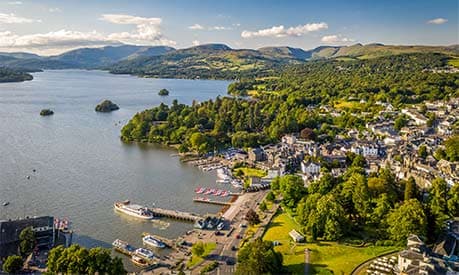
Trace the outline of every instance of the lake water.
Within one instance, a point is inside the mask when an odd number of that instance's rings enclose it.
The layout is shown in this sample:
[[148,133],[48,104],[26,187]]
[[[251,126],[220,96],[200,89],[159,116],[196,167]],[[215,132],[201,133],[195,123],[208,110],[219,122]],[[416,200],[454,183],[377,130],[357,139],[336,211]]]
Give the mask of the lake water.
[[[192,224],[164,220],[160,223],[144,222],[122,216],[113,210],[113,201],[127,199],[140,204],[200,213],[216,213],[220,207],[193,203],[194,189],[198,186],[215,186],[215,174],[201,171],[190,165],[181,163],[176,157],[170,157],[175,151],[158,146],[126,145],[119,140],[120,128],[137,112],[163,103],[170,104],[173,99],[189,104],[194,100],[201,101],[221,95],[225,95],[228,82],[224,81],[155,79],[146,79],[123,75],[112,75],[101,71],[57,70],[34,73],[34,80],[29,82],[0,84],[0,202],[10,201],[10,206],[0,208],[0,219],[39,215],[51,215],[70,218],[75,233],[73,241],[86,246],[99,246],[110,247],[112,240],[119,238],[140,246],[142,232],[149,232],[173,238],[192,228]],[[93,108],[104,99],[109,99],[120,106],[120,110],[109,113],[96,113]],[[46,107],[55,111],[53,116],[41,117],[38,112]],[[164,87],[170,91],[169,97],[161,97],[156,94]]]

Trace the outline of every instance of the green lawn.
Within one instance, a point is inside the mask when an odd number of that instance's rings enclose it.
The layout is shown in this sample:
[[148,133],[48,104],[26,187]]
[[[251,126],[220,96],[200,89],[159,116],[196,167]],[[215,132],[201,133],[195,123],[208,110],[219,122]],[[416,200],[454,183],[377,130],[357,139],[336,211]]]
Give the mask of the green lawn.
[[450,65],[455,66],[453,67],[458,67],[459,69],[459,58],[453,58],[449,60],[448,63]]
[[200,263],[204,260],[204,258],[210,254],[216,247],[216,243],[212,242],[211,242],[203,244],[205,245],[205,249],[203,254],[202,257],[192,256],[190,260],[189,262],[188,260],[187,267],[190,268],[191,268]]
[[244,167],[240,167],[240,168],[233,169],[235,170],[235,172],[239,170],[245,175],[243,176],[252,177],[250,176],[259,177],[263,177],[267,175],[266,171],[260,169]]
[[299,231],[299,227],[286,213],[282,213],[275,216],[264,236],[264,240],[278,241],[282,244],[274,248],[283,254],[284,260],[284,264],[293,274],[302,274],[304,266],[304,250],[307,248],[311,250],[310,259],[313,275],[318,273],[325,274],[333,272],[335,274],[349,274],[355,266],[363,262],[378,255],[398,249],[394,247],[389,247],[371,246],[360,248],[345,245],[334,242],[319,242],[293,245],[288,234],[293,228]]

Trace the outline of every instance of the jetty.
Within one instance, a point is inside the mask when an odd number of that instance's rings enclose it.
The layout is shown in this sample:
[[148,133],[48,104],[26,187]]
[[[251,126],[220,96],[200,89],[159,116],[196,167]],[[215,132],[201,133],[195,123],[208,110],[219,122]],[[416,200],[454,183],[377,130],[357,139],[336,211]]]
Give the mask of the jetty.
[[160,208],[154,207],[156,208],[149,208],[147,209],[154,213],[152,214],[157,217],[164,217],[179,220],[193,222],[204,219],[202,216],[192,213],[180,211]]
[[226,206],[228,206],[232,204],[229,202],[220,201],[208,199],[202,198],[194,198],[193,201],[196,202],[212,204]]

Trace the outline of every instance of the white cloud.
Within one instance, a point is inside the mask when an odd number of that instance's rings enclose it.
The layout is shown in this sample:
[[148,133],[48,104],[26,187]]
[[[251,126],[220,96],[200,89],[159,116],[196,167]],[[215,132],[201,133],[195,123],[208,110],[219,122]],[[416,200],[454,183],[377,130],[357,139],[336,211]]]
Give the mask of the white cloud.
[[153,17],[149,18],[120,14],[103,14],[100,19],[108,22],[116,24],[129,25],[136,25],[136,30],[132,32],[128,32],[114,33],[108,35],[108,40],[112,41],[114,40],[126,43],[142,45],[168,45],[172,46],[176,45],[176,42],[165,38],[161,32],[160,26],[163,19]]
[[343,36],[339,34],[340,35],[333,35],[323,36],[321,39],[322,42],[329,43],[337,43],[354,42],[355,40],[350,38],[344,37]]
[[62,10],[59,8],[50,8],[47,10],[51,13],[61,12]]
[[205,28],[201,25],[199,24],[195,24],[193,25],[188,27],[188,29],[195,30],[201,30]]
[[[127,25],[135,25],[135,30],[128,32],[103,33],[96,31],[84,32],[68,30],[64,29],[52,32],[21,35],[16,34],[10,31],[0,32],[0,49],[9,51],[13,50],[22,50],[31,51],[43,54],[55,54],[67,50],[74,49],[80,47],[97,47],[109,45],[118,45],[122,43],[141,45],[176,45],[175,41],[170,40],[163,36],[160,30],[161,18],[148,18],[125,15],[105,14],[100,19],[111,23]],[[28,21],[14,19],[9,21],[13,21],[30,22]],[[0,13],[0,23],[3,18]]]
[[232,28],[231,27],[219,26],[214,26],[207,28],[212,31],[214,30],[218,31],[227,30],[232,30]]
[[200,45],[200,41],[196,40],[193,40],[192,43],[193,46],[197,46]]
[[432,19],[426,22],[429,24],[433,24],[438,25],[443,24],[447,22],[448,22],[448,20],[444,18],[434,18],[436,19]]
[[12,13],[8,14],[4,13],[0,13],[0,24],[13,24],[26,23],[41,22],[41,20],[35,20],[18,16]]
[[310,32],[313,32],[329,28],[327,24],[323,22],[319,23],[309,23],[304,25],[300,25],[293,27],[286,28],[282,25],[276,26],[269,28],[256,31],[249,31],[245,30],[241,33],[241,37],[245,38],[262,37],[284,37],[288,36],[297,37],[304,35]]
[[22,5],[23,4],[22,1],[10,1],[6,3],[9,5]]

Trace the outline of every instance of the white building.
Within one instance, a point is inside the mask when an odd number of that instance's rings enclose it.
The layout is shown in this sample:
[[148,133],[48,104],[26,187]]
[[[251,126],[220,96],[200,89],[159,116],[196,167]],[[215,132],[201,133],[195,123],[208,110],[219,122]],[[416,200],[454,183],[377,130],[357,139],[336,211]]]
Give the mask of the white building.
[[301,169],[302,173],[309,175],[317,175],[320,173],[320,169],[321,167],[319,163],[311,162],[313,161],[307,161],[309,162],[302,161],[301,164]]

